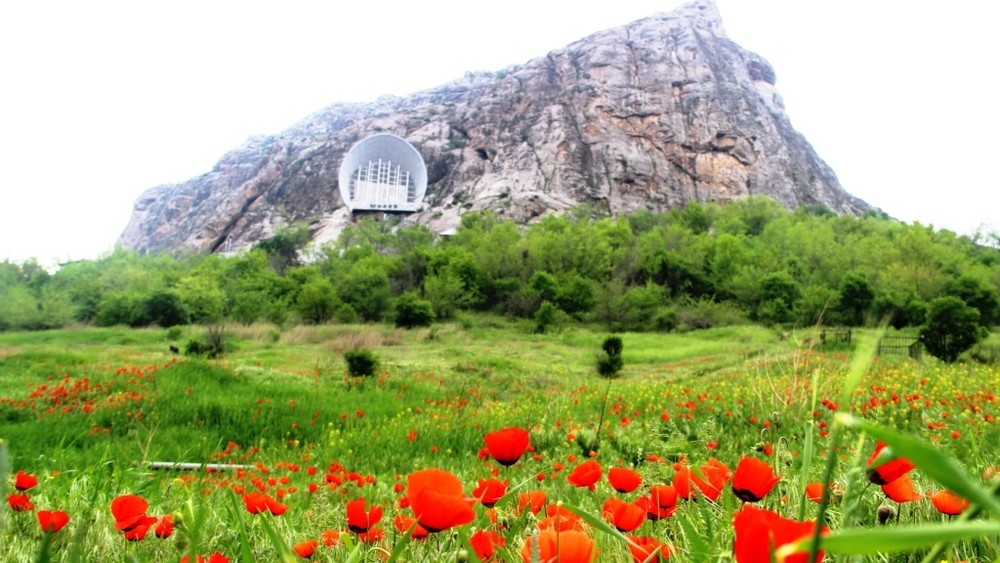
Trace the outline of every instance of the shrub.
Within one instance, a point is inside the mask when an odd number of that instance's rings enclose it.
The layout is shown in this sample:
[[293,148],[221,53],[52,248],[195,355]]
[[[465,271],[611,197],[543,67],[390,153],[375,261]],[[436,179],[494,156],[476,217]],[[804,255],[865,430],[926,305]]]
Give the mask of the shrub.
[[610,336],[603,341],[602,348],[602,352],[598,354],[596,361],[596,367],[598,372],[602,377],[609,378],[617,377],[624,364],[621,354],[623,349],[623,343],[620,337],[616,336]]
[[376,373],[378,366],[378,361],[374,354],[371,350],[364,348],[349,350],[344,352],[344,358],[347,366],[347,370],[350,375],[355,377],[366,376],[371,376]]
[[406,292],[397,299],[394,306],[395,326],[408,329],[418,327],[423,327],[430,326],[435,317],[432,302],[421,299],[413,292]]
[[184,351],[185,355],[194,356],[204,356],[210,359],[217,358],[223,356],[226,350],[226,341],[224,329],[222,325],[211,325],[208,329],[202,340],[190,339],[186,345]]
[[654,326],[658,331],[669,332],[674,330],[680,325],[680,316],[677,309],[670,307],[668,308],[661,308],[655,315],[653,319]]

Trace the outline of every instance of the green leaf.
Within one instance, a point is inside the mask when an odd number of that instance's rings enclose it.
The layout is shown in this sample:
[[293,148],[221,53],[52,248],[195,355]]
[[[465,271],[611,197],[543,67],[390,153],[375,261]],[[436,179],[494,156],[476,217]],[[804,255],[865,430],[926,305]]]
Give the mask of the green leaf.
[[896,454],[910,460],[924,473],[944,487],[1000,517],[1000,501],[972,476],[956,461],[937,447],[909,435],[885,428],[845,413],[840,413],[835,417],[838,422],[847,426],[860,429],[889,445]]
[[[243,512],[239,502],[235,493],[230,491],[229,497],[231,502],[231,513],[238,523],[238,534],[240,542],[240,559],[243,561],[250,561],[254,560],[253,553],[250,544]],[[192,543],[190,547],[193,552],[188,555],[197,556],[196,550],[201,547]]]
[[691,560],[696,561],[704,561],[709,559],[709,552],[708,545],[701,533],[694,527],[689,518],[688,513],[677,516],[677,520],[681,527],[685,536],[688,541]]
[[[877,530],[865,528],[855,528],[844,530],[822,537],[821,542],[822,549],[835,554],[869,554],[907,551],[929,546],[939,542],[951,542],[966,539],[1000,534],[1000,522],[977,521],[964,523],[930,524]],[[784,545],[776,551],[779,559],[792,553],[808,549],[811,538],[806,538],[794,543]]]
[[624,534],[603,520],[584,510],[575,506],[563,503],[562,506],[581,517],[586,522],[591,525],[597,530],[607,534],[620,541],[627,543],[628,541]]
[[411,536],[413,532],[418,525],[417,521],[414,522],[403,534],[397,541],[394,546],[387,563],[393,563],[397,560],[411,540]]
[[297,563],[298,559],[284,540],[280,537],[272,524],[273,516],[268,513],[261,513],[257,519],[261,522],[265,532],[281,561],[285,563]]
[[360,541],[357,543],[352,545],[350,538],[343,534],[341,537],[344,544],[347,549],[351,551],[345,563],[356,563],[361,560],[362,548],[364,544]]

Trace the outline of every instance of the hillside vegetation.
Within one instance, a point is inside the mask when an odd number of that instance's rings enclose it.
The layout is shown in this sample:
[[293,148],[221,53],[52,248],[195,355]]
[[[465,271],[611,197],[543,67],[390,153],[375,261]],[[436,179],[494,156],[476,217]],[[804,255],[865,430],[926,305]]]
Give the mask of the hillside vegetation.
[[399,226],[395,221],[364,218],[345,230],[335,243],[310,247],[308,225],[292,225],[244,253],[233,255],[140,255],[122,249],[97,259],[70,263],[51,274],[34,262],[0,264],[0,330],[59,328],[81,323],[103,326],[126,325],[134,327],[264,321],[280,325],[395,321],[400,326],[416,326],[458,318],[471,310],[533,320],[537,333],[583,321],[610,331],[682,331],[748,323],[786,327],[821,325],[873,326],[885,318],[896,328],[923,326],[934,300],[955,296],[977,315],[974,322],[991,328],[1000,317],[1000,251],[963,236],[917,224],[907,225],[871,214],[860,218],[835,215],[822,208],[803,208],[791,213],[769,199],[751,198],[723,206],[697,203],[662,215],[644,212],[613,218],[583,207],[566,216],[548,216],[525,228],[491,214],[466,214],[456,234],[442,238],[421,225]]

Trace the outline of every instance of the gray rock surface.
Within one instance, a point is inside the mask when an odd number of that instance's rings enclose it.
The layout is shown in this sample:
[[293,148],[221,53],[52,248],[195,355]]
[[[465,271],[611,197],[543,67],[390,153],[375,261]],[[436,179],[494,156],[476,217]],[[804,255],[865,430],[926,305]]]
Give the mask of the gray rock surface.
[[354,143],[375,132],[390,132],[405,138],[420,151],[428,167],[428,188],[422,211],[405,218],[442,232],[456,227],[464,211],[488,209],[524,224],[543,215],[588,203],[618,214],[640,209],[665,210],[693,201],[721,203],[751,195],[769,195],[789,208],[820,204],[839,214],[860,214],[870,206],[844,191],[835,175],[791,124],[775,87],[776,75],[768,61],[728,40],[715,3],[699,0],[676,10],[603,31],[531,61],[496,72],[467,73],[459,80],[402,98],[383,97],[370,104],[333,104],[278,135],[253,138],[224,156],[210,172],[183,183],[152,188],[141,195],[118,245],[142,251],[218,250],[247,248],[289,222],[308,221],[315,241],[332,240],[351,218],[337,192],[340,160]]

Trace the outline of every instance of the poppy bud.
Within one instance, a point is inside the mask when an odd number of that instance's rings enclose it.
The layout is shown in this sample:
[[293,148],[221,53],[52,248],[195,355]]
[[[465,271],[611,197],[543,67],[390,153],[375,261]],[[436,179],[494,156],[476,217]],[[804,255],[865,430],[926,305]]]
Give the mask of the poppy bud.
[[884,524],[891,518],[895,517],[897,512],[893,506],[884,504],[879,506],[877,510],[877,516],[880,524]]

